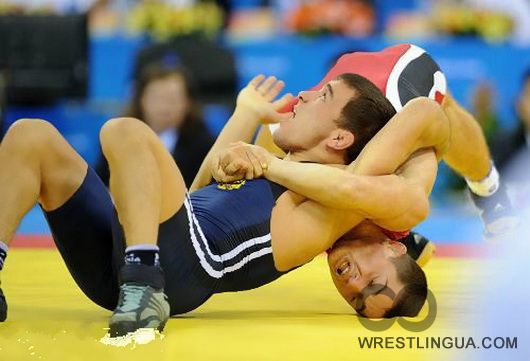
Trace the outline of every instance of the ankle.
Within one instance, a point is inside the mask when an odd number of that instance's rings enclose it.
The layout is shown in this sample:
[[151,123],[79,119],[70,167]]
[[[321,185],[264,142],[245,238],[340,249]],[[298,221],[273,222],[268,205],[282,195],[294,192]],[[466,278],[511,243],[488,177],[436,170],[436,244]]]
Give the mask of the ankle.
[[498,190],[500,183],[499,174],[495,166],[492,161],[490,170],[488,174],[483,179],[476,181],[465,178],[467,184],[469,188],[472,193],[478,196],[484,197],[488,197],[494,194]]
[[148,266],[160,266],[159,257],[159,248],[157,245],[147,244],[140,245],[136,245],[127,247],[125,251],[125,264],[140,264]]
[[119,278],[120,284],[131,283],[137,283],[150,286],[156,289],[163,289],[165,286],[165,282],[163,270],[160,266],[149,266],[142,264],[125,264],[120,271]]

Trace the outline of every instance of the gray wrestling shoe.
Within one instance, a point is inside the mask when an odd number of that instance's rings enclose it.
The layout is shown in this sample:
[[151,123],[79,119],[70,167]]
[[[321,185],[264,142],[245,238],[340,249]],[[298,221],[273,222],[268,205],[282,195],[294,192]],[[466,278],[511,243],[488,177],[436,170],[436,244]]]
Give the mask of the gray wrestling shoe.
[[476,195],[470,191],[471,198],[473,202],[478,209],[484,226],[484,236],[486,240],[495,240],[510,237],[519,225],[520,221],[515,212],[508,196],[505,186],[501,184],[496,192],[492,195],[488,197],[481,197]]
[[138,283],[131,282],[122,284],[120,288],[120,293],[118,305],[110,319],[109,328],[110,337],[124,336],[141,328],[147,328],[156,329],[162,332],[169,317],[170,307],[167,298],[162,289],[156,289],[150,286]]

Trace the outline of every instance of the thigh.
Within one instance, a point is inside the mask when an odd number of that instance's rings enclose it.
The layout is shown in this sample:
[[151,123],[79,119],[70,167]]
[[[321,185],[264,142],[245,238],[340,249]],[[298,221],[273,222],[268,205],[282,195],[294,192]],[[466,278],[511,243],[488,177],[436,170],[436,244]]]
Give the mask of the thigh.
[[116,212],[108,190],[93,170],[89,168],[80,187],[63,205],[52,211],[43,211],[47,220],[57,247],[75,281],[88,298],[100,306],[109,309],[114,309],[117,303],[119,292],[118,271],[123,263],[124,247],[123,234],[119,225]]
[[[1,143],[2,151],[0,155],[2,165],[9,167],[10,161],[18,158],[31,173],[25,172],[24,177],[31,177],[33,181],[39,182],[39,202],[44,209],[51,210],[59,207],[78,189],[86,174],[87,164],[82,158],[70,145],[52,124],[42,119],[20,119],[13,123],[10,127]],[[14,176],[13,181],[17,181],[18,177]],[[20,180],[27,181],[27,179]]]
[[[199,236],[192,222],[188,216],[192,211],[189,202],[185,200],[186,204],[174,215],[165,222],[161,224],[159,229],[158,244],[160,248],[160,260],[165,276],[165,291],[170,304],[170,311],[172,315],[185,313],[194,310],[208,300],[215,291],[218,280],[211,277],[207,274],[202,265],[193,243]],[[200,247],[196,242],[195,246]]]
[[141,144],[148,144],[150,153],[155,158],[160,176],[161,186],[161,200],[160,217],[159,221],[163,222],[175,214],[181,207],[186,191],[186,186],[180,171],[177,166],[172,156],[165,147],[157,135],[150,127],[140,120],[133,118],[116,118],[108,121],[102,128],[100,134],[101,145],[106,155],[112,154],[111,148],[115,146],[120,146],[124,139],[129,139],[133,141],[141,142]]

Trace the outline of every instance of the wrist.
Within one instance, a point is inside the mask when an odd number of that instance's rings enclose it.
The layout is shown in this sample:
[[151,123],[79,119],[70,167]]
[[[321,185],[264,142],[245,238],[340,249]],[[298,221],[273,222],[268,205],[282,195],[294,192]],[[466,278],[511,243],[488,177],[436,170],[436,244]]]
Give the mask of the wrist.
[[276,156],[271,156],[266,168],[264,172],[264,176],[268,179],[272,181],[274,181],[276,177],[276,176],[279,172],[279,170],[283,164],[283,160],[280,159],[275,157]]
[[234,111],[233,118],[239,119],[242,121],[247,122],[245,123],[251,122],[255,123],[257,126],[259,123],[259,116],[256,110],[251,107],[247,106],[237,105]]

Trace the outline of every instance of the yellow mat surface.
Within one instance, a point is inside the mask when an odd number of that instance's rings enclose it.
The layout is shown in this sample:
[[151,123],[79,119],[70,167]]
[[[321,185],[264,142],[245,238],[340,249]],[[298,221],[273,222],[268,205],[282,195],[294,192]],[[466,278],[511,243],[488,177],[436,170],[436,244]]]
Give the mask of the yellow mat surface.
[[[396,323],[386,332],[367,331],[339,297],[332,285],[323,255],[307,266],[288,274],[272,284],[253,291],[216,295],[200,308],[189,314],[171,319],[166,326],[164,339],[135,347],[116,348],[98,343],[104,334],[109,312],[94,305],[78,290],[55,250],[13,249],[0,278],[9,303],[9,321],[0,325],[0,361],[34,360],[216,360],[408,360],[431,360],[436,357],[446,360],[450,359],[450,351],[443,351],[412,348],[394,349],[361,349],[357,337],[454,336],[466,328],[462,321],[474,302],[474,294],[470,288],[477,273],[481,272],[486,261],[463,259],[435,259],[426,268],[431,288],[438,302],[438,314],[434,325],[420,334],[409,332]],[[424,309],[420,318],[428,312]]]

